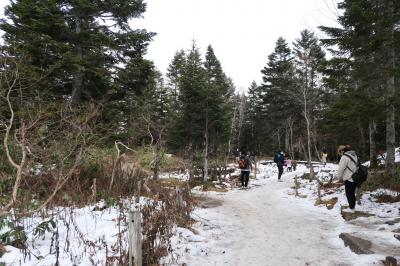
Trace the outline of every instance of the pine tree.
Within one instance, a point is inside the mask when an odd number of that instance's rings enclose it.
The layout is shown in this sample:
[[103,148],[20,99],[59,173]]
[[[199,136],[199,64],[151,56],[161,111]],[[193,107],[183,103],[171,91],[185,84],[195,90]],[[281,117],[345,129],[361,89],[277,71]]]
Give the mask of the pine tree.
[[73,104],[77,104],[84,100],[101,98],[114,91],[113,78],[115,67],[122,63],[129,63],[130,59],[144,54],[147,45],[154,34],[131,29],[128,23],[129,19],[140,17],[145,10],[146,5],[140,0],[114,0],[100,1],[78,0],[63,1],[59,0],[20,0],[11,3],[6,9],[5,13],[9,20],[3,19],[0,23],[0,29],[4,31],[5,48],[10,56],[23,57],[26,73],[37,72],[48,79],[48,86],[54,96],[59,96],[69,95]]
[[169,138],[169,143],[172,149],[186,149],[193,160],[196,151],[200,149],[202,146],[204,138],[204,114],[203,110],[204,106],[204,92],[206,85],[205,71],[199,50],[194,41],[192,47],[188,52],[179,82],[179,109],[178,116],[172,125],[171,134]]
[[298,104],[292,97],[295,84],[293,58],[290,48],[284,38],[281,37],[277,40],[274,52],[269,55],[267,64],[261,72],[263,75],[262,94],[265,113],[265,124],[268,126],[263,130],[270,136],[276,136],[276,138],[270,140],[274,143],[279,143],[274,147],[281,149],[281,142],[280,138],[281,132],[285,130],[286,124],[286,120],[294,115],[299,113]]
[[184,50],[181,50],[176,52],[172,61],[169,65],[167,71],[168,84],[171,88],[173,92],[173,97],[176,104],[178,101],[179,89],[180,85],[180,81],[182,74],[183,68],[185,65],[185,59],[186,55]]
[[262,91],[262,87],[257,85],[257,84],[254,80],[249,87],[247,96],[246,100],[245,113],[245,118],[244,133],[242,137],[242,149],[257,152],[255,153],[260,154],[262,149],[266,149],[265,144],[266,143],[264,134],[265,130],[265,114],[263,98]]
[[226,76],[222,69],[221,65],[214,53],[213,49],[210,44],[207,49],[204,65],[206,75],[207,85],[205,93],[205,97],[208,107],[208,117],[210,125],[210,135],[213,140],[214,145],[213,149],[216,150],[218,145],[224,143],[228,136],[229,128],[229,118],[231,115],[232,110],[231,99],[234,89],[233,84]]
[[[379,109],[385,105],[386,111],[386,149],[388,154],[386,167],[393,175],[394,171],[395,126],[396,92],[394,88],[396,85],[396,69],[398,69],[396,62],[399,58],[396,54],[398,47],[399,33],[395,30],[400,14],[400,6],[398,1],[386,0],[388,1],[373,1],[347,0],[339,3],[339,8],[345,12],[338,18],[341,28],[321,27],[331,38],[325,41],[328,45],[337,45],[344,51],[348,53],[351,60],[352,76],[354,79],[354,86],[348,92],[356,92],[355,97],[352,98],[356,103],[361,97],[364,101],[355,106],[364,111],[370,119],[368,122],[370,149],[370,158],[373,163],[375,160],[375,147],[376,121],[380,118],[375,114],[383,112]],[[384,105],[380,99],[383,99]]]
[[229,121],[231,110],[230,98],[231,96],[230,85],[223,71],[220,63],[214,53],[213,48],[209,45],[206,52],[204,65],[205,71],[206,85],[204,92],[204,97],[205,103],[204,107],[205,117],[205,131],[204,135],[205,139],[204,156],[204,179],[208,180],[208,158],[210,151],[215,154],[220,145],[227,145],[226,139],[229,139],[229,129],[230,125]]
[[314,174],[312,164],[311,141],[312,135],[316,132],[312,132],[312,128],[314,113],[320,102],[320,90],[321,84],[319,74],[321,71],[321,67],[325,60],[325,54],[322,50],[317,38],[315,37],[313,33],[307,30],[303,30],[301,33],[301,37],[294,42],[294,51],[296,71],[297,85],[296,87],[297,93],[293,99],[296,100],[300,99],[299,103],[303,106],[302,111],[306,124],[308,161],[310,168],[310,176],[313,180]]

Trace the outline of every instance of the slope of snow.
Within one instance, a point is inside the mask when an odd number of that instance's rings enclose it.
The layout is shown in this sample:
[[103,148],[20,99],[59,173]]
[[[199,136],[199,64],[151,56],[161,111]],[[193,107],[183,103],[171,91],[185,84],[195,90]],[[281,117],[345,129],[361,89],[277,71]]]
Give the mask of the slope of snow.
[[[185,264],[190,265],[376,265],[388,255],[395,256],[400,256],[400,245],[391,232],[396,226],[385,226],[384,222],[391,218],[399,217],[400,204],[377,204],[370,200],[371,192],[363,196],[361,209],[377,215],[376,217],[357,219],[358,223],[375,224],[368,229],[362,228],[357,224],[348,223],[344,221],[340,214],[341,206],[347,204],[343,189],[332,193],[324,198],[338,197],[338,202],[332,210],[328,210],[325,206],[314,206],[316,195],[316,184],[301,180],[302,187],[299,191],[303,198],[295,198],[292,187],[294,174],[299,176],[308,171],[304,165],[299,165],[296,172],[290,172],[283,175],[283,182],[277,182],[277,169],[274,164],[258,166],[257,180],[250,180],[250,190],[233,189],[227,193],[201,193],[206,197],[222,201],[222,205],[214,208],[198,208],[192,216],[198,221],[194,227],[196,234],[189,230],[178,230],[173,239],[173,257],[166,258],[166,264],[179,265]],[[376,245],[382,245],[380,252],[372,255],[357,255],[350,251],[338,236],[342,232],[352,233],[364,238],[375,240]],[[315,169],[321,179],[328,179],[335,174],[338,165],[330,164]],[[389,191],[380,191],[374,193],[385,193]]]

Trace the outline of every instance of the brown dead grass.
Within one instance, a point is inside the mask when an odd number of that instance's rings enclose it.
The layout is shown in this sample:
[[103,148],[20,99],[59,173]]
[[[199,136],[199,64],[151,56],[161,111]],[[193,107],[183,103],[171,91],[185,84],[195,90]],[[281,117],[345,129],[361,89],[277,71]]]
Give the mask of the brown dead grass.
[[3,244],[0,243],[0,259],[6,252],[6,250]]
[[204,191],[208,191],[221,192],[227,192],[228,190],[224,187],[219,188],[211,186],[212,187],[208,187],[202,190]]
[[327,200],[318,199],[316,200],[314,205],[316,206],[320,205],[324,205],[328,208],[326,209],[332,209],[335,205],[337,203],[338,199],[337,197],[332,197],[334,198],[331,198]]
[[391,203],[400,202],[400,194],[399,194],[396,196],[389,195],[385,194],[379,194],[381,195],[376,195],[375,198],[376,198],[378,203]]
[[187,182],[176,178],[165,178],[159,180],[161,186],[166,187],[185,187],[187,184]]

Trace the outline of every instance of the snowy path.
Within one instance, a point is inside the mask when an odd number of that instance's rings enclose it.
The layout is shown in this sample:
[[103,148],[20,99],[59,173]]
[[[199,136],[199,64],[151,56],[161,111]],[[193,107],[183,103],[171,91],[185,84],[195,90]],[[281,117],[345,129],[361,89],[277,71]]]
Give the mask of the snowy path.
[[[187,257],[189,266],[194,265],[354,265],[353,256],[337,239],[341,221],[326,212],[317,211],[300,204],[298,200],[284,192],[290,187],[292,181],[278,182],[274,180],[266,179],[261,185],[259,181],[253,181],[253,187],[248,190],[239,190],[223,195],[215,195],[209,196],[223,201],[223,205],[215,208],[203,209],[212,226],[220,229],[220,234],[216,235],[210,229],[210,234],[207,238],[210,246],[209,252],[204,256]],[[255,182],[260,184],[254,186]],[[214,244],[212,238],[216,239]]]

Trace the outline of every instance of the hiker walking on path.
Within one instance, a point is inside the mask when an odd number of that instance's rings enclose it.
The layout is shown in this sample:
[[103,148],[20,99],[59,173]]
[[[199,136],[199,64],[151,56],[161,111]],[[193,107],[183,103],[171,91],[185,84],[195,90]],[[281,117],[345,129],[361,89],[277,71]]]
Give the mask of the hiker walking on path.
[[241,187],[247,187],[248,185],[250,172],[252,169],[252,165],[249,156],[247,155],[242,154],[239,159],[238,163],[241,170],[240,180],[241,182]]
[[292,161],[293,160],[290,159],[286,160],[286,162],[287,172],[291,172],[292,170]]
[[284,155],[283,151],[280,151],[275,154],[274,161],[277,165],[278,169],[278,181],[282,181],[280,180],[283,173],[284,159]]
[[345,181],[345,191],[349,206],[350,210],[354,210],[356,202],[356,198],[355,194],[357,185],[352,178],[353,173],[357,172],[358,167],[356,163],[359,160],[354,150],[351,150],[350,145],[344,145],[339,147],[338,151],[340,158],[337,175],[340,181]]

